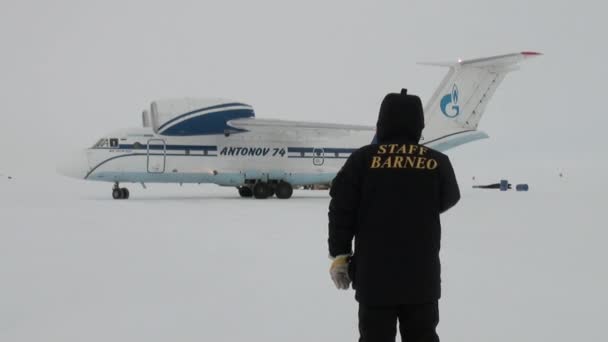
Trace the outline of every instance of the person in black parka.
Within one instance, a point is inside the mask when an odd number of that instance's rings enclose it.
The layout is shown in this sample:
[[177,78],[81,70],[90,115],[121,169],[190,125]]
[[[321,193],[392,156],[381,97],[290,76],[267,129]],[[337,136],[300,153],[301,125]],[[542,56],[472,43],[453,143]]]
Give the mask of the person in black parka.
[[[424,124],[423,108],[419,97],[411,95],[405,89],[400,93],[387,94],[381,105],[377,126],[377,142],[353,152],[331,184],[329,212],[329,253],[334,260],[329,272],[337,288],[348,289],[350,282],[356,291],[355,297],[359,303],[359,329],[361,342],[395,342],[397,319],[399,323],[402,341],[440,341],[435,331],[439,320],[438,303],[440,296],[440,263],[439,256],[441,235],[440,214],[454,206],[460,200],[460,193],[450,161],[446,155],[419,144]],[[353,237],[355,242],[354,255],[352,247]]]

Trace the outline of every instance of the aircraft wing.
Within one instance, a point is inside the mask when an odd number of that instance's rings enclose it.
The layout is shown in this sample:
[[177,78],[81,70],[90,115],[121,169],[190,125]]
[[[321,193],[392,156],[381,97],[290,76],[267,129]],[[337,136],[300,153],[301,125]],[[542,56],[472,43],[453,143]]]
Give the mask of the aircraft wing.
[[332,137],[349,135],[354,132],[375,132],[375,127],[371,126],[352,125],[325,123],[308,122],[281,120],[267,119],[246,118],[244,119],[237,119],[228,121],[228,125],[234,128],[263,133],[269,135],[283,135],[297,133],[307,133],[321,135],[331,135]]

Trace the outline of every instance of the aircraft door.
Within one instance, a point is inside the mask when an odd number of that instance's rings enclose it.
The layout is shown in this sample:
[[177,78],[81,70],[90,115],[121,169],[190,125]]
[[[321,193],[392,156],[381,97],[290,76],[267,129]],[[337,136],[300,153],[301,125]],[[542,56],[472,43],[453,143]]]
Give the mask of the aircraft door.
[[324,149],[322,148],[314,148],[313,151],[313,158],[312,158],[314,166],[322,166],[324,163]]
[[165,169],[166,159],[166,148],[165,141],[161,139],[149,139],[147,146],[147,169],[148,173],[164,173]]

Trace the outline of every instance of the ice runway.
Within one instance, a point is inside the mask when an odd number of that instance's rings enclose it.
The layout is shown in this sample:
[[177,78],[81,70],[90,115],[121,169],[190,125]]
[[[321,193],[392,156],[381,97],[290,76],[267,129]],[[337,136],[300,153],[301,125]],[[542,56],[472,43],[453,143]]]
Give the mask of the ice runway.
[[[13,180],[1,179],[0,206],[2,223],[0,233],[0,341],[356,341],[356,305],[352,292],[337,291],[329,279],[326,243],[328,192],[297,191],[291,201],[239,199],[235,189],[212,186],[178,186],[150,185],[148,190],[129,184],[132,199],[124,201],[111,200],[109,184],[92,184],[54,177],[41,181],[18,175]],[[572,180],[553,180],[526,193],[471,190],[467,181],[461,181],[463,199],[455,209],[443,216],[442,264],[443,292],[439,333],[443,341],[602,341],[608,303],[607,232],[603,223],[606,202],[603,188],[578,186],[588,178],[581,176]]]

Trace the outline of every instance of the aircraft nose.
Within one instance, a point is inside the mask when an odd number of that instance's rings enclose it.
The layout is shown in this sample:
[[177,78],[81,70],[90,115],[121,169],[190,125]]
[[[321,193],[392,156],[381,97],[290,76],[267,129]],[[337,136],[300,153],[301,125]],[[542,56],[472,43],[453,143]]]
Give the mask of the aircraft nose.
[[78,152],[70,154],[69,158],[61,163],[57,167],[57,172],[62,175],[68,177],[80,179],[84,179],[89,169],[88,159],[85,151],[78,151]]

